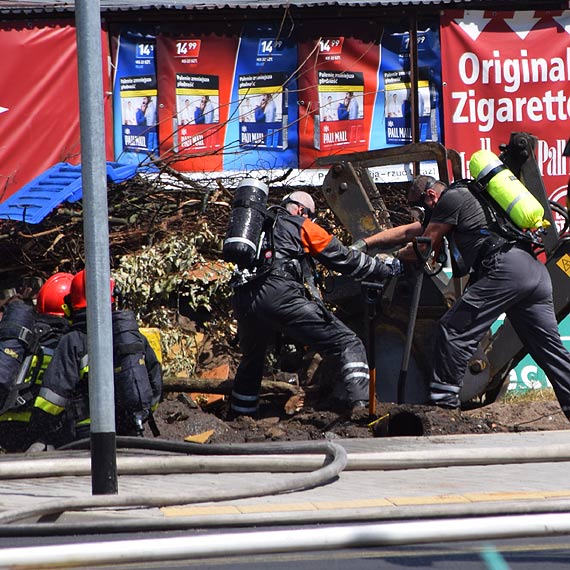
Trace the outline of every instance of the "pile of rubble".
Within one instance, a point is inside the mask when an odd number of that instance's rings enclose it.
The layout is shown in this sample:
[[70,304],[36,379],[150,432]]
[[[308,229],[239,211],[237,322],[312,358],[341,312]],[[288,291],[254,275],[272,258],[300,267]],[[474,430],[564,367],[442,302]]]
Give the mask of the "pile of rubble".
[[[166,360],[165,397],[158,410],[157,419],[163,437],[171,439],[190,437],[203,441],[232,442],[273,439],[278,440],[312,439],[324,437],[368,437],[382,432],[382,425],[376,424],[376,434],[366,420],[356,422],[321,406],[317,358],[305,362],[303,370],[296,374],[269,371],[262,385],[263,420],[242,419],[229,423],[222,420],[239,355],[235,341],[235,326],[229,310],[228,291],[219,285],[225,280],[223,264],[219,259],[231,208],[232,192],[220,182],[203,186],[175,174],[150,179],[138,176],[120,184],[110,184],[108,190],[111,271],[125,274],[125,258],[141,260],[151,255],[151,250],[170,240],[191,242],[196,250],[196,259],[185,264],[183,274],[176,276],[176,291],[161,296],[160,301],[171,317],[162,321],[146,307],[134,306],[145,326],[158,326],[168,341],[164,355]],[[59,204],[40,224],[32,225],[14,221],[0,221],[0,289],[34,287],[55,271],[76,272],[85,266],[82,207],[80,202]],[[495,415],[489,410],[443,414],[427,409],[414,411],[421,418],[418,429],[426,433],[484,433],[518,429],[501,421],[504,411]],[[555,402],[545,402],[535,411],[535,403],[520,418],[530,418],[527,429],[552,429],[560,424]],[[401,188],[383,187],[382,200],[390,212],[393,223],[405,223],[410,220]],[[346,243],[351,240],[327,207],[319,190],[306,189],[312,193],[319,208],[319,223]],[[145,276],[130,276],[128,280],[150,290],[161,288],[155,283],[144,283]],[[270,199],[276,204],[289,189],[281,187],[270,193]],[[167,271],[178,271],[175,263],[170,268],[164,267],[165,280],[174,281]],[[168,265],[165,256],[159,264],[150,259],[150,265]],[[130,301],[143,302],[131,294]],[[177,366],[169,368],[168,361],[176,362]]]

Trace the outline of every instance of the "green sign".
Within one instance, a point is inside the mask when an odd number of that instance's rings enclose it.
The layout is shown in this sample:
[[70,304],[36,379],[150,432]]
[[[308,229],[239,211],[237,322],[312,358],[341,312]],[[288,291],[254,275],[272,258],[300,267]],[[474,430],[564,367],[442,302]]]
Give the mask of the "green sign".
[[[533,390],[546,388],[550,388],[551,386],[545,373],[528,354],[509,373],[509,382],[508,391],[514,393],[523,393],[529,390]],[[570,315],[559,324],[559,328],[563,343],[568,350],[570,350]],[[494,332],[502,323],[503,320],[500,318],[492,328]]]

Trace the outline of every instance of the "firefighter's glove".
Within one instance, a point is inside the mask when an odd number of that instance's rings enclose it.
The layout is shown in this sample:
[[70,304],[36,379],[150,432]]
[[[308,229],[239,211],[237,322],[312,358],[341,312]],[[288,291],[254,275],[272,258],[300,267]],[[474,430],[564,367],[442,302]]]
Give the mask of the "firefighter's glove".
[[350,247],[350,249],[351,249],[365,253],[367,253],[368,249],[367,243],[363,239],[359,239],[353,243]]
[[385,270],[386,277],[392,277],[400,275],[404,272],[404,267],[401,261],[394,256],[387,254],[378,254],[375,259],[379,260],[383,265]]

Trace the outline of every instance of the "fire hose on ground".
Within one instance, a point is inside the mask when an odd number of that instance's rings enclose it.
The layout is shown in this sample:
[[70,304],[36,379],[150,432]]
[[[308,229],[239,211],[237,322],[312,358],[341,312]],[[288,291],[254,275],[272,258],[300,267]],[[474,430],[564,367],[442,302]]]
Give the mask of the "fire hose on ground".
[[[36,528],[36,535],[80,534],[90,532],[114,533],[147,530],[195,529],[204,526],[303,524],[303,529],[245,532],[155,539],[110,541],[5,549],[0,551],[0,568],[47,568],[56,565],[97,565],[240,556],[254,554],[294,553],[349,548],[369,548],[394,545],[558,535],[570,533],[569,500],[475,504],[435,505],[388,509],[383,508],[304,513],[300,523],[298,512],[216,517],[178,517],[174,520],[146,520],[118,517],[72,524],[7,525],[6,522],[71,510],[125,506],[160,506],[165,498],[167,504],[185,504],[186,497],[139,497],[91,497],[85,500],[53,501],[35,508],[4,514],[0,521],[0,535],[9,536],[33,535]],[[221,459],[229,464],[217,466],[226,472],[229,465],[250,455],[252,469],[266,468],[264,451],[270,450],[273,455],[293,453],[279,469],[286,471],[317,468],[324,463],[316,454],[324,453],[333,460],[322,469],[338,464],[319,476],[305,483],[314,486],[317,480],[333,480],[345,466],[347,470],[410,469],[464,465],[487,465],[512,463],[570,461],[570,446],[562,445],[535,447],[414,452],[361,453],[348,456],[338,444],[281,443],[228,446],[199,446],[204,464],[197,469],[204,472],[214,467],[207,462]],[[118,438],[118,446],[167,453],[193,453],[196,444],[136,438]],[[35,464],[32,472],[38,476],[49,476],[45,464],[51,464],[51,473],[77,474],[77,470],[67,464],[57,467],[62,455],[57,459],[37,456],[17,461],[0,461],[0,479],[10,479],[17,475],[6,466],[23,460]],[[128,457],[123,459],[140,459],[139,463],[118,468],[134,473],[177,473],[183,468],[177,461],[196,459],[174,455],[159,458],[163,465],[152,465],[153,455],[140,458]],[[414,522],[369,523],[374,520],[394,521],[415,518],[429,519]],[[331,522],[326,528],[314,528],[306,525]],[[201,495],[199,502],[220,499],[220,492],[215,499]],[[364,523],[353,526],[338,526],[341,522]],[[216,455],[223,450],[228,452],[226,457],[203,457]],[[82,458],[72,457],[73,463]],[[280,488],[292,487],[291,483]]]
[[[285,481],[277,479],[268,483],[253,485],[245,491],[223,490],[218,489],[209,493],[182,495],[165,494],[108,495],[49,501],[37,506],[0,513],[0,525],[36,516],[97,508],[142,507],[161,507],[170,505],[191,504],[207,502],[215,502],[262,496],[307,489],[326,484],[336,478],[346,465],[347,459],[346,451],[339,445],[324,441],[320,442],[280,443],[274,444],[202,446],[198,444],[178,443],[178,452],[211,455],[224,453],[226,466],[233,464],[233,471],[239,464],[235,456],[259,454],[262,458],[270,451],[279,455],[292,453],[309,454],[324,454],[332,460],[320,460],[320,464],[313,472],[298,474],[293,478]],[[146,440],[146,449],[175,448],[174,442],[160,442],[138,438],[117,438],[117,444],[139,445]],[[61,457],[53,463],[58,475],[71,472],[78,473],[75,467],[68,463],[67,470],[61,468]],[[168,458],[162,456],[158,461],[163,465],[157,468],[155,463],[155,472],[166,473],[172,471],[168,464]],[[149,464],[149,458],[145,457],[139,467],[146,473],[152,472],[142,464]],[[39,473],[39,460],[33,460],[32,472]],[[78,445],[90,444],[88,440],[82,441]],[[71,462],[76,463],[78,458],[74,458]],[[201,458],[197,464],[205,460]]]
[[324,551],[352,548],[371,548],[392,545],[406,545],[491,539],[495,540],[537,536],[552,536],[570,533],[570,520],[567,514],[489,517],[473,520],[457,519],[430,521],[344,526],[333,526],[321,528],[263,531],[150,539],[96,542],[5,549],[0,551],[0,568],[32,568],[36,570],[63,565],[69,567],[91,565],[164,562],[178,560],[193,560],[251,555]]
[[[279,480],[243,491],[218,491],[189,496],[166,494],[103,496],[54,500],[29,508],[7,511],[0,515],[0,535],[13,533],[17,527],[22,532],[25,525],[9,525],[16,522],[71,511],[82,511],[101,508],[156,507],[224,501],[308,489],[334,481],[343,469],[347,471],[420,469],[443,467],[570,461],[570,445],[560,445],[499,449],[457,449],[404,452],[360,453],[348,455],[340,445],[329,442],[309,442],[208,446],[168,441],[118,437],[117,444],[121,447],[177,454],[164,456],[118,457],[118,470],[121,475],[144,474],[259,472],[283,473],[310,471],[287,481]],[[303,522],[337,522],[341,520],[370,520],[428,516],[478,516],[510,512],[524,513],[567,510],[569,502],[557,500],[531,504],[513,503],[509,508],[502,502],[500,512],[494,504],[445,505],[440,508],[420,509],[362,509],[349,513],[312,513]],[[22,478],[22,472],[37,477],[46,477],[90,474],[89,457],[62,458],[61,454],[53,458],[42,456],[0,462],[0,479]],[[115,532],[126,529],[158,527],[216,526],[216,521],[208,518],[172,521],[161,519],[154,521],[129,520],[125,518],[115,525],[104,522],[107,528]],[[298,517],[280,513],[273,517],[224,517],[224,524],[248,524],[254,520],[260,524],[298,523]],[[49,524],[37,525],[39,534],[49,534]],[[318,455],[323,453],[332,458],[328,464]],[[79,443],[80,448],[89,444],[87,440]],[[201,457],[186,456],[193,452]],[[96,528],[87,523],[86,528]]]

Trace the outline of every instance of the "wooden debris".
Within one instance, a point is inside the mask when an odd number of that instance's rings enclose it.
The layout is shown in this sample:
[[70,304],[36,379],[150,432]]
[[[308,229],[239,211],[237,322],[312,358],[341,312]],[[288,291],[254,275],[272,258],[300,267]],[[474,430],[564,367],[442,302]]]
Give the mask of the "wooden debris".
[[[163,379],[164,387],[164,392],[178,392],[201,393],[230,395],[233,387],[233,379],[191,378],[167,377]],[[289,397],[302,394],[303,390],[299,387],[283,382],[279,382],[268,380],[262,380],[260,396],[271,395]]]

